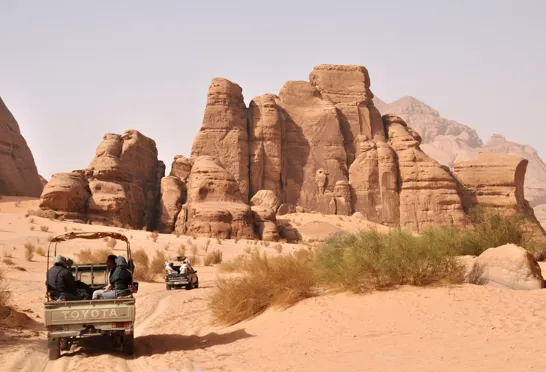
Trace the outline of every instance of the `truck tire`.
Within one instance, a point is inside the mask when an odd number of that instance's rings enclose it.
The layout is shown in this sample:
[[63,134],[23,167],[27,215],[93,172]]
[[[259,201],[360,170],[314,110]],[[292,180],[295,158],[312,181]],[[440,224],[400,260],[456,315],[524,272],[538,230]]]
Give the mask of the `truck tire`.
[[56,338],[58,339],[48,340],[48,352],[49,360],[55,360],[59,359],[61,353],[60,348],[60,339]]
[[133,355],[134,351],[134,334],[132,333],[127,335],[127,334],[123,336],[122,351],[123,354],[128,355]]
[[194,283],[194,288],[199,288],[199,279],[197,279],[195,285]]
[[191,290],[193,287],[193,283],[190,281],[189,281],[185,288],[187,290]]
[[166,284],[166,290],[171,290],[172,289],[171,286],[172,285]]

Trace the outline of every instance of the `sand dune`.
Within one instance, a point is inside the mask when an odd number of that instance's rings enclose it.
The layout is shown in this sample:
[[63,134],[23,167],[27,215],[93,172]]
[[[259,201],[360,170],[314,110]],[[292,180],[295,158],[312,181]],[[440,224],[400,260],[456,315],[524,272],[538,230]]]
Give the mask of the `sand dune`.
[[[13,295],[12,303],[35,321],[22,330],[0,330],[0,371],[76,371],[81,372],[102,370],[131,371],[292,371],[297,372],[412,371],[484,371],[537,372],[546,370],[546,360],[542,354],[543,328],[546,324],[546,309],[543,304],[544,291],[515,291],[467,285],[445,288],[405,288],[363,296],[333,295],[308,299],[287,310],[271,310],[256,318],[230,327],[211,327],[206,303],[218,273],[216,267],[198,267],[201,288],[190,291],[166,291],[162,283],[143,283],[137,297],[136,353],[134,358],[128,359],[113,352],[97,341],[72,351],[55,362],[48,362],[45,336],[42,326],[42,303],[44,294],[45,258],[37,255],[31,263],[24,259],[23,246],[27,241],[45,247],[48,237],[74,228],[89,231],[116,229],[51,221],[25,216],[26,211],[34,207],[37,201],[3,198],[0,202],[0,249],[2,258],[10,255],[14,265],[0,264],[0,268],[6,272]],[[131,239],[132,247],[146,249],[150,255],[157,250],[165,250],[170,254],[175,254],[180,244],[187,244],[192,238],[161,235],[155,244],[146,231],[124,231]],[[242,241],[217,241],[212,239],[209,249],[222,249],[225,259],[230,259],[254,246]],[[303,226],[310,224],[305,238],[312,239],[317,216],[291,216]],[[333,221],[318,221],[340,228],[358,228],[358,223],[349,218]],[[74,256],[82,246],[70,245],[64,254]],[[196,239],[192,244],[199,246],[202,254],[207,239]],[[258,245],[261,250],[276,254],[275,248]],[[296,246],[285,244],[284,252],[292,250]],[[49,226],[49,232],[42,232],[39,226]],[[116,252],[122,253],[121,246],[116,245]]]

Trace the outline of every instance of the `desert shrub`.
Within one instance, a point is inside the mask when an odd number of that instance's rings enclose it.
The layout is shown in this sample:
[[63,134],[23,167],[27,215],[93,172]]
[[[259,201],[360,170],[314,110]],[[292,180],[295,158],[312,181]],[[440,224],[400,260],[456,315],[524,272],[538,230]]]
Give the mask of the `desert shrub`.
[[43,226],[40,226],[40,230],[43,232],[47,232],[49,231],[49,227],[45,225],[41,225]]
[[186,248],[184,244],[180,244],[178,248],[178,252],[177,250],[178,256],[185,256],[186,252]]
[[277,244],[273,247],[279,254],[282,253],[283,249],[283,245],[281,244]]
[[239,272],[243,271],[243,267],[248,259],[248,255],[243,254],[237,256],[232,260],[226,262],[222,262],[219,268],[220,268],[220,272],[228,273]]
[[33,224],[35,222],[34,218],[30,218],[29,221],[30,224]]
[[9,266],[11,266],[15,265],[15,264],[11,258],[7,258],[7,257],[3,259],[3,263]]
[[32,232],[33,231],[35,230],[35,226],[31,225],[30,224],[29,228]]
[[4,308],[8,306],[11,295],[11,294],[8,288],[8,283],[2,271],[0,271],[0,309]]
[[218,264],[222,262],[223,255],[221,251],[219,250],[214,250],[206,255],[204,259],[204,265],[206,266],[210,266],[216,264]]
[[216,238],[216,240],[217,244],[221,245],[222,243],[222,239],[220,238]]
[[36,248],[32,243],[26,243],[24,244],[25,254],[25,259],[28,261],[32,261]]
[[149,266],[150,262],[149,257],[146,252],[142,249],[138,249],[133,251],[131,256],[133,260],[135,266],[134,275],[134,280],[147,281],[152,281],[154,276],[149,270]]
[[40,246],[41,247],[37,247],[35,252],[37,252],[35,253],[41,256],[45,256],[45,250],[44,248]]
[[243,266],[243,276],[239,278],[220,278],[209,300],[209,305],[215,322],[221,324],[233,324],[258,315],[270,307],[288,307],[304,299],[314,295],[314,282],[312,273],[309,266],[296,259],[293,255],[270,257],[264,254],[254,253],[248,257]]
[[164,250],[167,251],[169,250],[170,246],[170,244],[168,243],[164,245]]
[[106,244],[109,249],[114,249],[114,248],[117,244],[117,239],[109,239]]
[[68,227],[66,226],[64,226],[64,231],[67,232],[68,232]]
[[464,275],[464,267],[457,259],[451,247],[441,247],[430,245],[426,238],[418,237],[400,230],[394,230],[386,234],[382,234],[376,231],[362,232],[356,235],[344,234],[339,234],[325,241],[313,263],[317,280],[326,287],[336,290],[361,293],[376,289],[385,289],[400,285],[412,285],[419,286],[435,284],[446,282],[451,283],[462,282]]
[[92,250],[88,248],[87,249],[83,249],[78,253],[75,254],[77,258],[77,262],[81,264],[90,264],[105,263],[109,255],[113,255],[114,254],[112,250],[108,248],[94,249]]
[[157,242],[158,236],[159,238],[159,233],[156,231],[155,231],[150,234],[150,237],[154,243]]
[[164,252],[160,251],[157,251],[152,260],[150,264],[150,270],[151,274],[155,276],[164,272],[165,268],[165,261],[167,261],[167,258]]

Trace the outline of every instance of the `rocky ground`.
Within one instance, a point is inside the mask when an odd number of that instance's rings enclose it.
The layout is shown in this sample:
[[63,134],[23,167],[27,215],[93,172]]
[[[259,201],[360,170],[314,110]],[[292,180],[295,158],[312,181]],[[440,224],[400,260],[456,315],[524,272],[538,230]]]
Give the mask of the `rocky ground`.
[[[149,239],[149,232],[64,223],[25,215],[38,201],[30,199],[17,202],[13,197],[0,200],[0,248],[2,257],[10,256],[15,265],[0,264],[0,269],[7,272],[14,307],[30,316],[21,329],[2,329],[0,337],[0,371],[95,371],[100,370],[133,371],[312,371],[317,372],[348,371],[489,371],[538,372],[546,369],[546,362],[542,354],[543,327],[546,323],[546,310],[542,305],[544,293],[540,290],[522,291],[467,285],[445,288],[421,288],[405,287],[395,291],[380,292],[364,296],[336,295],[308,299],[287,310],[272,310],[254,319],[229,327],[212,326],[206,304],[218,274],[218,267],[198,267],[201,288],[190,291],[181,290],[167,292],[162,283],[143,283],[137,297],[136,353],[134,358],[126,358],[99,344],[89,344],[70,352],[55,362],[49,362],[42,320],[43,284],[46,267],[45,257],[36,255],[31,263],[25,260],[23,246],[27,241],[45,247],[48,237],[74,228],[92,231],[103,229],[122,230],[130,237],[133,248],[144,248],[151,254],[169,244],[168,252],[174,254],[179,244],[187,243],[189,236],[160,235],[156,243]],[[288,215],[310,241],[326,228],[354,230],[365,225],[353,219],[328,216],[332,220],[320,220],[320,215]],[[221,248],[227,261],[243,251],[248,243],[223,240],[220,245],[213,239],[209,249]],[[65,253],[73,256],[83,247],[71,244]],[[274,248],[259,245],[260,249],[278,255]],[[283,253],[295,249],[295,245],[284,244]],[[203,247],[206,240],[197,238],[194,244]],[[123,248],[118,244],[114,250],[121,254]],[[48,226],[49,232],[42,232],[40,226]]]

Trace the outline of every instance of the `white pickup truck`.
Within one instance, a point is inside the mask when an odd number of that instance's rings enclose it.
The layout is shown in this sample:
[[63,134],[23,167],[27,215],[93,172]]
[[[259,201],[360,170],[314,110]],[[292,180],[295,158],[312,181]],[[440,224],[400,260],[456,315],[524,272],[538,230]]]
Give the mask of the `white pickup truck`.
[[[113,346],[120,349],[125,354],[129,355],[133,354],[135,310],[135,298],[131,296],[107,300],[53,301],[48,291],[44,305],[44,322],[47,329],[49,360],[59,359],[62,350],[69,350],[72,344],[76,344],[86,337],[107,336],[111,339]],[[108,269],[104,263],[75,264],[71,269],[76,280],[86,284],[93,290],[101,289],[108,284]],[[76,238],[91,239],[100,239],[106,237],[122,240],[127,243],[127,258],[130,263],[130,247],[128,239],[122,234],[109,232],[101,233],[71,233],[62,235],[53,239],[50,244],[55,244],[54,256],[56,253],[56,243]],[[138,288],[138,282],[132,286]],[[49,261],[49,248],[48,250],[48,263]]]

